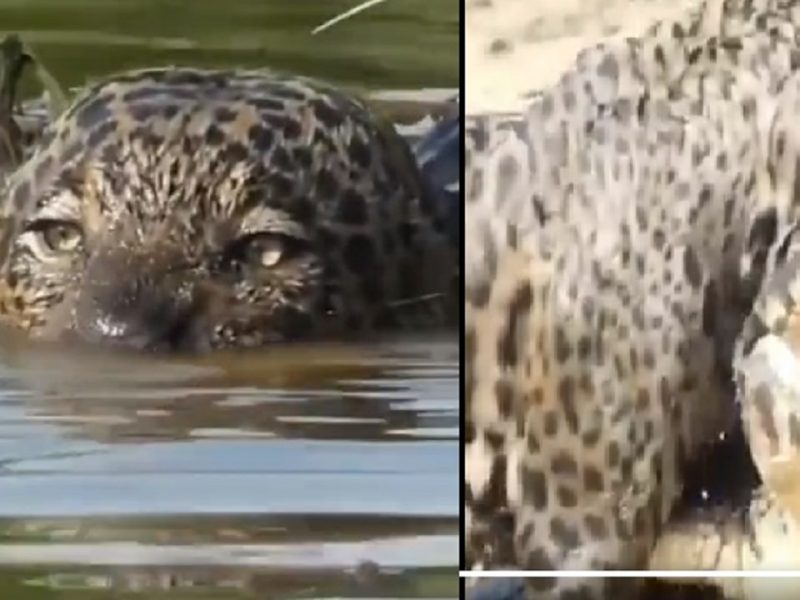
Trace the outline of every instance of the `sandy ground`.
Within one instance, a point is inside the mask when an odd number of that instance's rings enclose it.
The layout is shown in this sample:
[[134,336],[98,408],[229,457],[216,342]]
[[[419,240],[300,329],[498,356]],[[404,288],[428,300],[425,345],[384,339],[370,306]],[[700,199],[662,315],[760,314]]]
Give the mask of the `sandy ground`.
[[699,0],[466,0],[465,109],[467,113],[518,110],[525,105],[524,96],[554,82],[572,63],[579,50],[607,39],[639,35],[657,20],[678,18],[697,4]]

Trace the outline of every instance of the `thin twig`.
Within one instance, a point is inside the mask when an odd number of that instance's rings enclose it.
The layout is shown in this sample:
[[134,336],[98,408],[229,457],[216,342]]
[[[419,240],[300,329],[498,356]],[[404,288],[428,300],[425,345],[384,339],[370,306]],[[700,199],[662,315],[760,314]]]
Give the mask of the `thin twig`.
[[336,16],[315,28],[311,33],[313,35],[319,33],[348,18],[366,10],[371,7],[377,5],[386,1],[387,0],[365,0],[364,2]]

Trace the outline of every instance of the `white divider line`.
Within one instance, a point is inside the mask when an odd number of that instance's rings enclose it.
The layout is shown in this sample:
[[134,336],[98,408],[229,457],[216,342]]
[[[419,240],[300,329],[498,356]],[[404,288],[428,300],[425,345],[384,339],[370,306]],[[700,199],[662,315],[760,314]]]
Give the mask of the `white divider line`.
[[712,579],[733,578],[775,578],[782,579],[795,578],[800,579],[800,571],[784,570],[668,570],[634,570],[628,571],[620,570],[604,571],[580,570],[552,571],[498,570],[472,571],[459,571],[459,577],[466,578],[551,578],[555,577],[584,578],[649,578],[672,579],[693,579],[708,578]]

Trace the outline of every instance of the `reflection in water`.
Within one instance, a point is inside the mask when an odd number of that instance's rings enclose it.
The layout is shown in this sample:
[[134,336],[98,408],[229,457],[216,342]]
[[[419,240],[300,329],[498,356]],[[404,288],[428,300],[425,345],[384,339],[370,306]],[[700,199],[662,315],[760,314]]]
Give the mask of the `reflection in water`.
[[396,571],[382,571],[369,562],[346,571],[311,570],[271,572],[237,568],[131,568],[124,571],[105,569],[80,570],[74,569],[45,572],[32,569],[24,573],[26,588],[5,588],[0,575],[0,594],[6,589],[13,589],[13,600],[39,599],[78,600],[106,597],[103,592],[114,590],[114,598],[138,598],[174,600],[199,598],[221,600],[248,598],[318,598],[322,597],[345,598],[454,598],[457,593],[452,571],[443,569],[416,569],[410,572]]
[[[214,356],[201,362],[155,361],[140,357],[89,354],[81,359],[54,348],[51,353],[22,352],[4,361],[14,364],[13,377],[30,391],[24,403],[28,419],[59,424],[69,435],[107,443],[208,438],[240,438],[273,436],[283,438],[368,440],[457,439],[456,397],[457,361],[455,342],[441,340],[432,342],[399,342],[368,346],[293,346],[265,351]],[[0,384],[11,375],[0,368]]]
[[23,570],[4,573],[15,580],[14,598],[30,587],[64,590],[65,581],[81,588],[141,589],[149,595],[169,581],[170,598],[194,588],[215,590],[213,597],[246,597],[270,589],[300,594],[374,595],[375,584],[393,594],[430,597],[456,594],[458,455],[457,345],[453,335],[419,340],[406,338],[362,345],[315,344],[190,358],[173,358],[114,355],[91,349],[69,350],[10,340],[0,350],[0,562]]

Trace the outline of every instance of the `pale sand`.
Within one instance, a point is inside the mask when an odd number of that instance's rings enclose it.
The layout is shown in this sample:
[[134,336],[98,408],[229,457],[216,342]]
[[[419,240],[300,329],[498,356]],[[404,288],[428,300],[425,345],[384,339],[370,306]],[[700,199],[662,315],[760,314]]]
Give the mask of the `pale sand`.
[[552,84],[572,63],[580,50],[610,38],[620,38],[640,35],[657,20],[679,18],[698,4],[698,0],[466,0],[465,103],[466,113],[519,110],[526,104],[524,95]]

